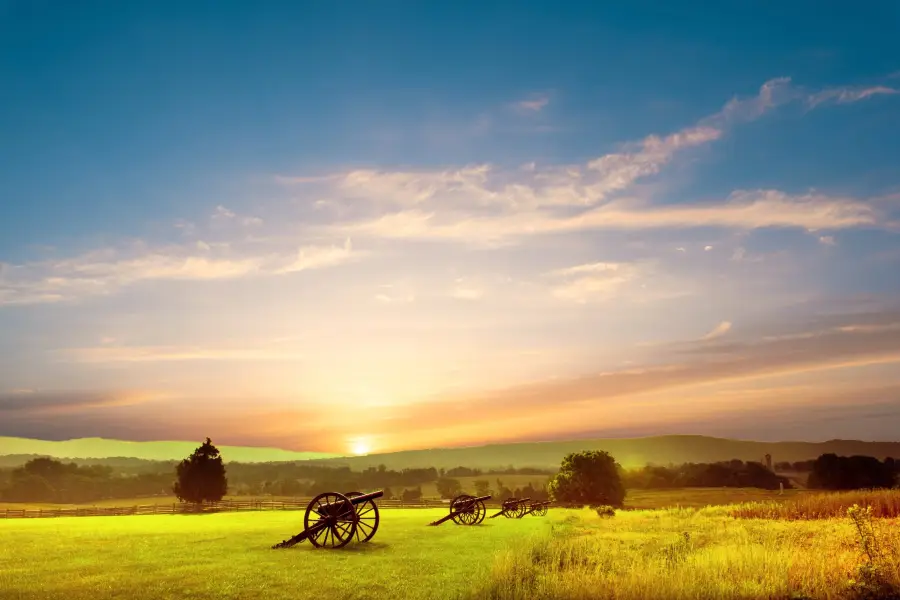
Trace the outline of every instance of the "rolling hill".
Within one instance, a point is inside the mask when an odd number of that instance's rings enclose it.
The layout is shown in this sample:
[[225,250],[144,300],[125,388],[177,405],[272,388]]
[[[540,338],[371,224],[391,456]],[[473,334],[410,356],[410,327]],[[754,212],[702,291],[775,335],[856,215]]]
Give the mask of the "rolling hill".
[[[773,462],[810,460],[824,453],[843,455],[868,455],[882,459],[889,456],[900,457],[900,442],[870,442],[850,440],[833,440],[825,442],[761,442],[688,435],[670,435],[641,438],[598,439],[487,445],[483,446],[418,450],[350,457],[270,448],[219,446],[226,462],[314,462],[325,465],[348,466],[355,471],[382,464],[392,469],[431,467],[448,469],[461,466],[486,470],[504,467],[553,469],[558,467],[563,456],[570,452],[595,449],[608,451],[623,467],[638,467],[649,463],[660,464],[695,462],[712,462],[733,459],[762,461],[765,454],[771,454]],[[199,443],[166,441],[134,442],[94,438],[59,441],[48,441],[0,437],[0,455],[23,455],[0,460],[1,464],[23,463],[30,454],[72,459],[129,457],[147,460],[179,460],[192,452]]]
[[598,439],[489,445],[477,447],[449,448],[407,451],[383,454],[325,459],[318,461],[324,464],[346,465],[357,471],[380,463],[394,469],[423,467],[450,468],[458,466],[486,469],[510,466],[517,467],[558,468],[564,454],[585,450],[603,450],[609,452],[624,468],[640,467],[649,463],[660,465],[692,462],[705,463],[734,459],[763,461],[766,453],[771,454],[773,462],[786,461],[793,462],[814,459],[827,452],[842,455],[867,455],[883,459],[889,456],[900,457],[900,442],[870,442],[851,440],[834,440],[823,442],[759,442],[690,435],[668,435],[642,438]]
[[[198,442],[172,441],[158,441],[136,442],[97,438],[85,438],[61,441],[49,441],[10,437],[0,437],[0,455],[34,455],[76,459],[125,457],[159,461],[180,460],[191,454],[201,444]],[[298,452],[275,448],[232,446],[217,446],[227,461],[248,462],[301,461],[334,457],[339,455],[311,452]]]

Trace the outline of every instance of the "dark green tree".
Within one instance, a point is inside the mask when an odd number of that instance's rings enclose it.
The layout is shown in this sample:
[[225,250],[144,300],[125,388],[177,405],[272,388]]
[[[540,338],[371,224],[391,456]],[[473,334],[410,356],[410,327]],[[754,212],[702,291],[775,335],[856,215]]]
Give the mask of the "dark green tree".
[[227,492],[227,481],[225,468],[219,451],[211,442],[210,438],[206,438],[205,443],[199,447],[187,458],[181,461],[176,470],[177,480],[173,487],[173,491],[180,501],[201,504],[205,502],[219,502]]
[[586,505],[606,505],[621,507],[625,497],[625,489],[620,478],[620,468],[613,457],[603,451],[584,451],[579,453],[570,453],[564,457],[559,473],[549,481],[549,491],[554,500],[566,503]]
[[460,481],[456,479],[447,477],[442,477],[437,480],[436,485],[437,490],[442,498],[452,498],[462,493],[462,487]]

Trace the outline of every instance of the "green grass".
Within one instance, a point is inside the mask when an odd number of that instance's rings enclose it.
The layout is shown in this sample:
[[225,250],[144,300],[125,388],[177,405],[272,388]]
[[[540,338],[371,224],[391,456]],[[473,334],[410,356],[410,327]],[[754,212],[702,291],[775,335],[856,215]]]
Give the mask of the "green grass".
[[[777,492],[752,488],[680,488],[665,490],[628,490],[625,502],[627,508],[640,509],[649,509],[673,507],[701,507],[751,502],[783,502],[810,493],[804,490],[786,490],[783,496]],[[70,508],[81,506],[116,507],[124,507],[137,505],[172,504],[178,501],[173,495],[137,498],[101,500],[82,504],[24,503],[0,503],[0,510],[7,508],[13,509]],[[499,477],[504,485],[511,488],[524,487],[527,483],[542,484],[547,481],[538,476],[528,475],[508,475]],[[227,496],[227,500],[294,500],[295,498],[277,496],[273,497],[259,496]],[[483,477],[459,478],[465,493],[474,493],[474,481]],[[439,496],[433,483],[422,485],[423,497],[434,499]],[[496,482],[491,480],[491,487],[496,489]],[[399,494],[401,490],[397,488],[394,493]],[[502,500],[498,495],[493,500]]]
[[[744,505],[716,505],[713,490],[701,490],[693,499],[709,507],[618,511],[613,518],[600,518],[593,511],[552,509],[545,518],[494,519],[474,528],[448,524],[428,528],[427,523],[447,513],[442,509],[384,509],[379,531],[369,544],[353,543],[341,550],[314,550],[307,542],[286,550],[270,550],[270,546],[298,532],[303,512],[220,513],[207,515],[68,518],[0,521],[0,598],[95,600],[113,598],[152,599],[292,599],[465,598],[469,600],[694,598],[727,599],[843,599],[884,598],[900,589],[900,540],[895,532],[899,519],[875,518],[881,506],[893,506],[900,492],[853,496],[858,500],[878,500],[872,515],[849,517],[846,510],[833,509],[834,517],[814,519],[735,518],[734,511]],[[815,495],[799,492],[793,498],[811,505],[844,506],[851,495]],[[741,490],[724,490],[739,498]],[[779,507],[795,501],[788,497]],[[769,500],[758,506],[775,506]]]
[[377,535],[367,544],[352,543],[341,550],[314,550],[306,541],[291,549],[272,550],[270,546],[301,530],[302,512],[227,513],[196,516],[95,517],[0,521],[0,594],[1,598],[91,600],[111,598],[160,599],[298,599],[331,597],[344,599],[399,598],[449,598],[469,592],[473,581],[487,577],[495,554],[511,543],[549,531],[550,518],[487,519],[482,526],[464,527],[448,523],[432,528],[426,524],[447,513],[441,509],[384,510]]

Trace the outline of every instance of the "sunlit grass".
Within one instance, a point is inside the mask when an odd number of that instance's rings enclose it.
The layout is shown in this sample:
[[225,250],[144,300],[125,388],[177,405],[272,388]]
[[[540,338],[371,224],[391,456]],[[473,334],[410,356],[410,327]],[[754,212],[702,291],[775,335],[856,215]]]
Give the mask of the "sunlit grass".
[[448,513],[441,509],[385,509],[377,535],[367,544],[352,543],[340,550],[314,550],[306,541],[292,549],[272,550],[270,546],[302,530],[302,512],[221,513],[196,516],[181,515],[0,520],[0,598],[33,599],[100,600],[109,598],[150,599],[293,599],[452,598],[471,590],[472,582],[487,577],[495,554],[514,540],[549,530],[550,518],[493,519],[473,528],[446,523],[436,528],[426,524]]
[[859,491],[809,494],[799,495],[782,502],[766,502],[748,503],[729,508],[728,513],[733,516],[743,518],[786,519],[790,520],[831,518],[845,515],[848,508],[856,504],[863,506],[871,506],[873,516],[877,518],[900,518],[900,493],[893,490],[865,490]]
[[[384,509],[380,531],[369,544],[352,544],[341,550],[313,550],[307,543],[290,550],[271,550],[269,546],[299,531],[303,512],[270,512],[0,521],[0,598],[98,600],[110,598],[221,598],[246,599],[358,598],[581,599],[681,598],[852,599],[888,597],[900,582],[900,551],[895,520],[873,517],[900,498],[897,492],[797,495],[781,504],[759,504],[771,518],[738,518],[733,515],[754,505],[621,511],[602,519],[593,511],[551,509],[546,518],[492,519],[477,527],[442,526],[428,528],[427,523],[447,513],[442,509]],[[794,518],[786,507],[794,501],[827,508],[834,516],[812,519]],[[842,508],[850,500],[873,505],[872,515],[857,510],[855,523]]]
[[637,489],[628,489],[625,501],[625,507],[637,509],[651,509],[675,507],[690,507],[699,508],[709,506],[737,504],[741,503],[766,501],[776,503],[784,502],[812,493],[805,490],[788,489],[783,492],[752,488],[735,488],[718,487],[714,488],[686,488],[641,490]]
[[[812,521],[739,520],[688,509],[671,510],[620,512],[612,519],[601,519],[586,509],[572,516],[564,534],[523,540],[498,554],[488,580],[474,596],[480,599],[506,600],[534,598],[551,599],[743,598],[860,598],[860,583],[866,562],[860,550],[858,530],[848,518]],[[900,555],[890,524],[876,521],[873,525],[884,551],[879,577],[895,585],[900,582],[897,566]]]

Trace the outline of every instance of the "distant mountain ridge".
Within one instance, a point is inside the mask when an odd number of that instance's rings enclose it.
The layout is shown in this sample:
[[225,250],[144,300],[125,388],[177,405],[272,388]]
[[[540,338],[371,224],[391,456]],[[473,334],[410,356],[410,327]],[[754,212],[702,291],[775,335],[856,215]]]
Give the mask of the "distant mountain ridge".
[[[834,440],[823,442],[761,442],[692,435],[669,435],[656,437],[596,439],[487,445],[472,447],[426,449],[360,456],[342,456],[320,453],[291,451],[282,449],[233,446],[218,446],[226,462],[315,462],[323,465],[346,466],[359,470],[383,464],[392,469],[436,467],[448,469],[460,466],[485,470],[504,467],[557,469],[564,454],[585,450],[606,450],[624,467],[638,467],[648,464],[670,464],[713,462],[733,459],[763,461],[766,453],[771,454],[773,462],[811,460],[826,452],[844,455],[865,455],[883,459],[889,456],[900,459],[900,442],[870,442],[854,440]],[[50,456],[62,459],[94,459],[133,458],[164,461],[179,460],[190,454],[201,442],[172,442],[168,441],[136,442],[90,438],[62,441],[50,441],[0,437],[0,455],[33,455]],[[0,465],[9,465],[17,459],[28,460],[23,456],[0,460]]]
[[763,462],[766,454],[771,454],[773,462],[788,461],[793,462],[814,459],[827,452],[842,455],[865,455],[883,459],[889,456],[900,459],[900,442],[870,442],[854,440],[834,440],[823,442],[762,442],[730,439],[696,435],[666,435],[640,438],[617,438],[502,444],[473,447],[405,451],[386,454],[335,458],[316,461],[325,464],[346,465],[356,470],[383,463],[389,468],[417,468],[421,467],[452,468],[456,466],[485,469],[507,467],[558,468],[564,454],[586,450],[604,450],[611,454],[623,467],[630,468],[653,464],[660,465],[690,463],[707,463],[734,459]]
[[[106,439],[102,438],[84,438],[60,441],[52,441],[10,437],[0,437],[0,455],[32,455],[47,456],[63,459],[90,459],[133,458],[158,461],[180,460],[191,454],[203,442],[167,441],[154,441],[138,442]],[[301,461],[335,457],[340,455],[324,453],[291,451],[277,448],[233,446],[217,446],[226,461],[243,462],[258,462]]]

